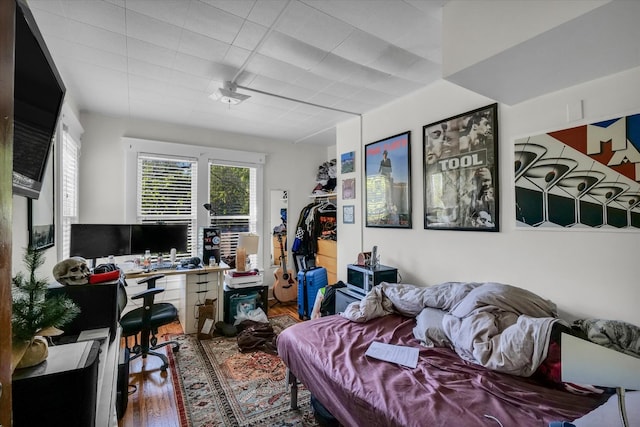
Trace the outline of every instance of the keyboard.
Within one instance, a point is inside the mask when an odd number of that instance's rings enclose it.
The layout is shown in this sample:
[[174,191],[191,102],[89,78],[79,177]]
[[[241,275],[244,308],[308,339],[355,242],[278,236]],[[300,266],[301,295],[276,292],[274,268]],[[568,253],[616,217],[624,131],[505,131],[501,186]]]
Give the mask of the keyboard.
[[152,263],[151,265],[151,269],[154,270],[162,270],[171,269],[175,268],[174,264],[170,262],[164,262],[159,264],[157,263]]

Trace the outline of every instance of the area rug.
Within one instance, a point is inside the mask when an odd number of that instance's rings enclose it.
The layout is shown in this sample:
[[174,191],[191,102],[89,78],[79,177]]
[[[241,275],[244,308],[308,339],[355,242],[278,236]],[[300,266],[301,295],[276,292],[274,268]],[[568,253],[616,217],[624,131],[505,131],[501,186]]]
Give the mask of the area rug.
[[[180,351],[170,356],[172,373],[176,390],[176,397],[181,427],[244,426],[317,426],[310,405],[310,394],[303,386],[299,386],[298,399],[299,409],[291,410],[289,395],[286,385],[286,367],[278,356],[261,351],[246,353],[239,353],[236,337],[217,337],[201,341],[194,335],[180,335],[173,338],[180,342]],[[288,315],[280,315],[269,319],[276,333],[296,323],[295,319]]]

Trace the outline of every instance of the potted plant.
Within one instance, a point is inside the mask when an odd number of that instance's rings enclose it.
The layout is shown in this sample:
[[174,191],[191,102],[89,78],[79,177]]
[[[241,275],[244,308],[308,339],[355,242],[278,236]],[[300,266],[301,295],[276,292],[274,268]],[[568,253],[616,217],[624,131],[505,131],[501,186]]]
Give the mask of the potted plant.
[[14,353],[25,351],[16,367],[22,368],[36,365],[45,360],[48,354],[48,348],[45,336],[57,335],[62,331],[58,330],[78,315],[81,310],[68,297],[60,296],[45,298],[48,281],[36,276],[36,270],[44,264],[44,253],[29,246],[23,258],[28,274],[27,278],[22,271],[12,278],[12,330]]

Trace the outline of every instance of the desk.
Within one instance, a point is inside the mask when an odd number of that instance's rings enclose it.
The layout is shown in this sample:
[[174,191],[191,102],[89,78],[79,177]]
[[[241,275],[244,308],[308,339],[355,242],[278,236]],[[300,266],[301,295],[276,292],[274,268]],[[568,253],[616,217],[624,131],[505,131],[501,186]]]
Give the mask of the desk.
[[[188,334],[197,332],[197,312],[196,308],[199,303],[203,304],[206,299],[217,299],[216,304],[216,321],[223,319],[223,279],[224,272],[230,268],[226,266],[208,267],[190,269],[176,269],[160,270],[141,273],[130,273],[126,274],[126,279],[140,279],[159,274],[163,274],[168,277],[179,276],[185,279],[179,289],[179,300],[178,304],[179,319],[185,334]],[[134,294],[143,289],[140,289],[132,292]],[[128,288],[132,288],[131,283]],[[131,292],[127,290],[128,295]]]

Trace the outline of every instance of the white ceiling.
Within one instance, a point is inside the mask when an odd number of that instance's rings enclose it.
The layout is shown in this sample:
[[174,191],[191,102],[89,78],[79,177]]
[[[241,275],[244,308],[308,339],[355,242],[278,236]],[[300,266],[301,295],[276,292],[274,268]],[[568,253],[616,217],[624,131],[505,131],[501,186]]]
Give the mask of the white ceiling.
[[[442,0],[38,0],[28,0],[30,7],[73,101],[79,110],[146,119],[262,136],[287,141],[328,145],[335,144],[335,124],[364,113],[417,90],[441,78],[441,52]],[[252,97],[238,105],[223,104],[208,97],[226,81],[234,81],[240,86],[306,102],[300,103],[243,89],[237,91]],[[321,108],[310,104],[321,105],[350,113]]]
[[[509,0],[510,10],[501,6],[502,15],[496,15],[493,23],[485,20],[487,27],[497,29],[494,34],[502,32],[508,34],[507,40],[518,39],[519,43],[501,48],[483,41],[490,39],[490,33],[478,36],[477,26],[467,25],[461,30],[446,26],[448,20],[446,10],[444,17],[444,36],[454,40],[465,39],[465,28],[467,31],[467,38],[472,36],[497,50],[464,68],[443,77],[449,81],[509,105],[513,105],[538,96],[640,66],[640,0],[569,0],[549,2],[542,0]],[[510,22],[511,27],[518,24],[525,30],[532,22],[551,21],[548,15],[562,15],[563,10],[571,15],[570,19],[540,30],[538,34],[529,34],[521,39],[523,32],[506,31],[510,25],[503,25],[502,21]],[[468,6],[468,3],[457,1],[456,8]],[[482,11],[495,12],[495,2],[493,8],[485,7]],[[479,48],[471,42],[466,44],[467,48]],[[477,3],[473,4],[478,9],[483,3]],[[451,53],[451,49],[444,48],[447,53]],[[455,5],[449,1],[448,6]]]

